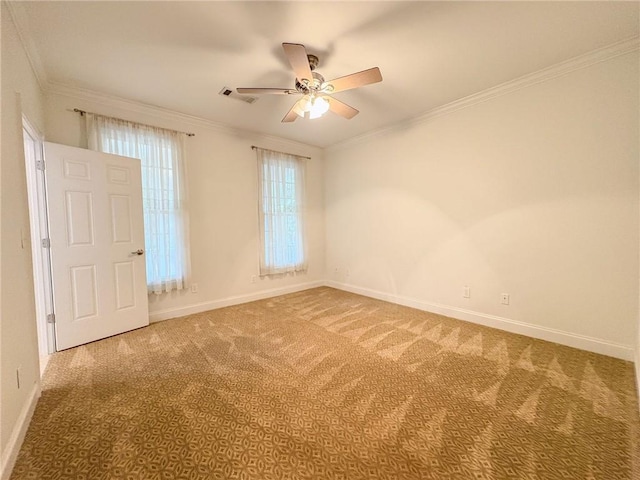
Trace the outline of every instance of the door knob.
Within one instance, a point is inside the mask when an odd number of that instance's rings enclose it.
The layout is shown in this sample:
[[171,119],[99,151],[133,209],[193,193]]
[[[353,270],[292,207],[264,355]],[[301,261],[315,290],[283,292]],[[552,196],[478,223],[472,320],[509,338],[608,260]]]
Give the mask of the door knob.
[[142,255],[144,254],[144,250],[143,249],[139,249],[136,251],[131,252],[132,255]]

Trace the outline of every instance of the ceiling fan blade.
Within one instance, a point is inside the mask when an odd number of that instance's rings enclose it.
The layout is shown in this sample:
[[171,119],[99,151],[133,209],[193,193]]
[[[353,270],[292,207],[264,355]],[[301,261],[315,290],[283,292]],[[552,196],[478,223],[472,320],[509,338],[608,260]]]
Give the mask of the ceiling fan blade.
[[376,83],[382,81],[382,76],[378,67],[373,68],[325,82],[325,85],[328,86],[327,93],[334,93],[359,87],[370,84]]
[[351,119],[360,112],[358,110],[334,98],[329,96],[324,96],[329,102],[329,107],[331,111],[347,119]]
[[302,84],[304,79],[311,83],[313,79],[311,70],[304,45],[288,43],[283,43],[282,46],[291,66],[295,73],[297,78]]
[[285,95],[294,94],[301,94],[296,90],[289,89],[271,88],[237,88],[236,91],[240,94],[281,94]]
[[297,101],[291,108],[282,120],[281,122],[284,123],[294,122],[297,119],[298,115],[294,110],[297,104]]

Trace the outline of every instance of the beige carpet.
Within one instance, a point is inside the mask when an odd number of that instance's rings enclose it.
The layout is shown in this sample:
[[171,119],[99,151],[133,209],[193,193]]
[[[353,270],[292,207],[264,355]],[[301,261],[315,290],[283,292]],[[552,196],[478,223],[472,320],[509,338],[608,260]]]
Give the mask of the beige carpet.
[[172,320],[54,355],[46,372],[43,392],[11,479],[593,479],[618,480],[636,478],[639,417],[631,363],[495,330],[327,288],[321,288]]

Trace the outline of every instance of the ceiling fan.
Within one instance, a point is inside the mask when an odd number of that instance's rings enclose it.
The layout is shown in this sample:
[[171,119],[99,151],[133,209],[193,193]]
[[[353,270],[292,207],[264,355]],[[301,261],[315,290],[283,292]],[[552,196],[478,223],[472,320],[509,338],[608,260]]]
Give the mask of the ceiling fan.
[[382,81],[381,73],[378,67],[373,68],[327,81],[315,70],[319,61],[318,57],[307,53],[303,44],[283,43],[283,49],[296,76],[295,88],[291,89],[273,88],[237,88],[238,94],[267,94],[290,95],[304,95],[301,99],[296,102],[282,120],[282,122],[294,122],[298,116],[311,119],[318,118],[329,110],[347,119],[351,119],[358,114],[358,110],[334,98],[331,94]]

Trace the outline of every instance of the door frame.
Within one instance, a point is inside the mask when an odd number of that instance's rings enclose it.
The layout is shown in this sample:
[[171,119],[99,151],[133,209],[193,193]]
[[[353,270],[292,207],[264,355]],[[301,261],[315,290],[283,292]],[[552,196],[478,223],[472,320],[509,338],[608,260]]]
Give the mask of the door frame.
[[[27,134],[34,145],[33,158],[24,150],[28,200],[34,285],[34,298],[36,314],[36,322],[41,376],[44,372],[50,355],[56,351],[54,324],[48,321],[49,315],[54,315],[53,290],[51,271],[50,250],[45,242],[49,239],[48,217],[45,176],[44,149],[44,137],[23,113],[22,118],[23,134]],[[27,142],[27,137],[22,139]]]

